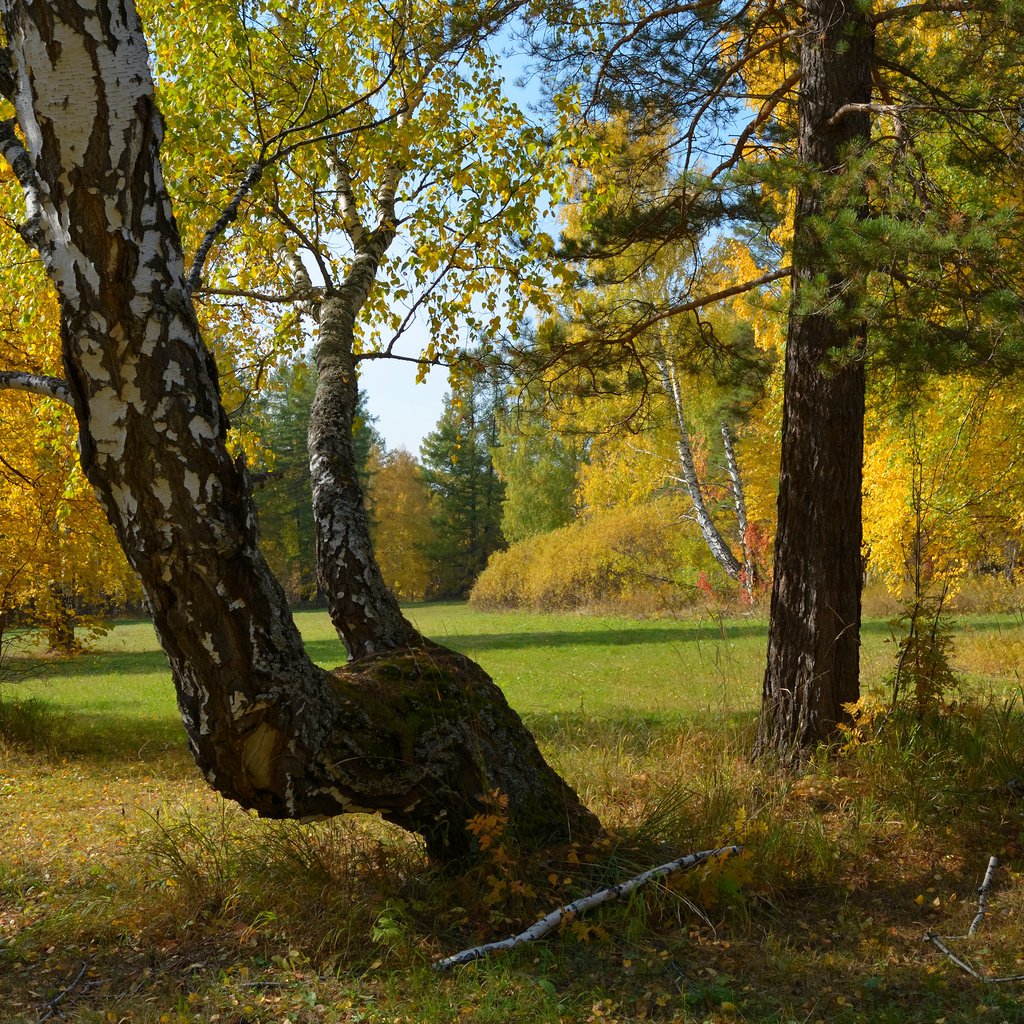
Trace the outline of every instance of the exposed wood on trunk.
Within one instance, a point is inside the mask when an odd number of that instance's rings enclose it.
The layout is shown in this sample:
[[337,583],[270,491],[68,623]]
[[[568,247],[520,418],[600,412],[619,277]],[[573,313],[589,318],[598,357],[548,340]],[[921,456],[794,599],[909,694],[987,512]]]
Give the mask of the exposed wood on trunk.
[[[460,656],[424,642],[329,674],[309,661],[279,585],[260,554],[250,482],[243,463],[230,458],[214,363],[202,340],[188,294],[180,242],[159,167],[161,123],[155,107],[145,39],[131,3],[103,0],[85,10],[74,0],[0,0],[0,12],[11,52],[16,109],[26,148],[0,140],[27,197],[29,216],[22,233],[37,248],[59,293],[65,368],[79,424],[82,464],[148,597],[158,635],[167,655],[192,751],[209,781],[223,794],[268,816],[299,818],[368,809],[423,835],[432,854],[451,859],[469,851],[465,821],[480,810],[479,795],[497,787],[509,797],[510,824],[528,846],[595,831],[596,821],[542,759],[532,738],[483,671]],[[346,568],[326,569],[325,579],[343,586]]]
[[[794,232],[793,293],[786,352],[780,484],[767,669],[764,682],[758,749],[791,761],[801,751],[833,736],[837,724],[845,718],[844,705],[858,697],[861,566],[861,494],[865,379],[863,357],[866,332],[848,308],[861,289],[836,267],[827,240],[821,239],[821,218],[834,216],[826,208],[829,180],[846,173],[850,148],[869,139],[870,114],[854,108],[833,124],[838,109],[871,101],[873,34],[870,10],[838,0],[809,0],[804,7],[799,104],[799,156],[809,175],[798,191]],[[827,294],[814,293],[822,274],[827,274]]]

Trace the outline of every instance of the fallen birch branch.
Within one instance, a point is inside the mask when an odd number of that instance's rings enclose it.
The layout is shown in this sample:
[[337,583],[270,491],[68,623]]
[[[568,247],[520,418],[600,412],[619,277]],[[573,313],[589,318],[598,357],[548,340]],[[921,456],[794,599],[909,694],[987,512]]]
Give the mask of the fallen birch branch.
[[564,922],[582,914],[604,903],[619,899],[640,888],[652,880],[692,869],[714,857],[735,855],[741,851],[742,847],[734,845],[690,854],[665,864],[652,868],[634,877],[576,900],[553,911],[522,932],[503,940],[488,943],[467,949],[434,963],[433,969],[439,972],[483,958],[494,952],[510,949],[539,939],[556,929]]
[[995,984],[1020,981],[1024,980],[1024,974],[1010,976],[994,977],[981,973],[966,961],[951,951],[944,941],[954,939],[961,940],[973,938],[985,915],[987,908],[987,898],[998,863],[997,857],[992,856],[989,861],[982,884],[978,891],[978,910],[966,934],[962,936],[940,936],[930,931],[925,933],[923,940],[931,943],[964,972],[985,984]]
[[978,891],[979,900],[978,911],[967,932],[967,937],[973,936],[982,922],[986,912],[988,891],[991,885],[998,862],[996,856],[991,856],[986,871],[982,884]]

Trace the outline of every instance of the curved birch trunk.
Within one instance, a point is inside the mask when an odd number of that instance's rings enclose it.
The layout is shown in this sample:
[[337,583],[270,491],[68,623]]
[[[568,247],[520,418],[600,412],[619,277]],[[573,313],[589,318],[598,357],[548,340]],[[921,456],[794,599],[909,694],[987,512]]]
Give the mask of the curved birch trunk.
[[[465,822],[480,810],[479,795],[496,787],[508,796],[511,822],[525,843],[536,846],[596,830],[597,822],[543,760],[527,730],[483,671],[457,654],[423,642],[394,622],[355,623],[350,644],[358,651],[400,648],[329,674],[315,666],[306,654],[281,590],[260,553],[249,476],[225,449],[226,423],[211,355],[203,343],[188,295],[179,238],[158,162],[161,133],[141,26],[129,0],[101,0],[85,10],[74,0],[0,0],[11,62],[0,61],[0,88],[12,94],[25,145],[8,122],[0,126],[0,148],[23,186],[28,214],[22,235],[38,250],[59,293],[64,361],[80,429],[82,465],[147,593],[158,635],[169,660],[180,710],[197,763],[218,791],[266,816],[300,818],[366,809],[423,835],[432,855],[450,860],[470,850]],[[339,543],[338,519],[355,497],[343,479],[332,478],[332,442],[314,439],[322,495],[336,491],[336,512],[323,512],[330,559],[323,578],[334,589],[332,613],[346,622],[363,594],[358,562],[346,559],[361,543],[358,527]],[[328,383],[335,377],[330,341],[322,354]]]
[[663,386],[669,398],[675,420],[677,437],[676,444],[684,486],[690,499],[695,518],[710,552],[731,579],[740,582],[743,575],[743,567],[718,529],[706,505],[694,463],[684,411],[682,395],[674,365],[668,356],[663,355],[657,360]]
[[741,580],[748,597],[752,598],[758,582],[758,573],[750,546],[748,529],[749,525],[744,490],[734,447],[732,435],[727,423],[722,421],[721,428],[726,465],[732,488],[739,547],[743,557],[743,568]]

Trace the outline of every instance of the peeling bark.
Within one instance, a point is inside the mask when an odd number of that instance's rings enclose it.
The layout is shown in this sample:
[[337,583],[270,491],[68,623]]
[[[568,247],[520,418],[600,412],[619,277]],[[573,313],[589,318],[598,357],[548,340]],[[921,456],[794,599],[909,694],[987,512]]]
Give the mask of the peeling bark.
[[[211,784],[227,797],[270,817],[304,818],[366,809],[423,835],[433,856],[459,858],[470,849],[465,821],[481,809],[478,796],[496,787],[509,796],[510,821],[526,845],[540,845],[595,831],[597,822],[541,757],[531,736],[481,669],[390,622],[356,623],[351,646],[357,651],[397,649],[328,674],[309,661],[282,592],[260,553],[249,474],[228,455],[215,364],[201,338],[188,293],[180,241],[160,170],[161,121],[155,106],[142,28],[130,0],[102,0],[85,10],[74,0],[0,0],[0,13],[10,49],[15,108],[26,146],[3,134],[3,151],[25,192],[29,217],[21,232],[39,251],[59,294],[64,362],[79,425],[82,464],[131,564],[142,580],[172,673],[193,756]],[[333,488],[334,511],[324,512],[328,545],[344,527],[336,519],[357,497],[331,463],[339,439],[313,438],[323,510]],[[322,574],[333,589],[332,614],[346,624],[363,581],[359,564],[339,555]],[[322,306],[328,341],[322,353],[325,404],[334,389],[355,386],[329,340],[334,315],[342,316],[343,294]],[[358,521],[340,548],[358,549]]]

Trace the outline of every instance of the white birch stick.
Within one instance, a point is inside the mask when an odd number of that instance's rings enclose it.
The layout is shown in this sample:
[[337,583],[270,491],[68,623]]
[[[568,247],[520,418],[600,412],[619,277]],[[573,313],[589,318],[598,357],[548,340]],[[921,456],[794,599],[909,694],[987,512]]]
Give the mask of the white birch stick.
[[990,980],[980,973],[964,960],[955,955],[944,943],[939,936],[929,931],[925,933],[924,940],[932,943],[954,963],[967,973],[976,979],[986,984]]
[[960,968],[976,979],[986,984],[995,984],[1024,981],[1024,974],[998,977],[993,977],[980,973],[964,960],[953,953],[942,939],[965,939],[973,937],[985,916],[988,891],[991,885],[998,862],[996,856],[991,856],[986,871],[982,884],[978,891],[979,898],[978,911],[966,935],[962,936],[939,936],[929,931],[925,933],[924,940],[930,942]]
[[996,856],[991,856],[988,865],[982,884],[978,891],[979,900],[978,905],[978,911],[969,928],[967,936],[972,937],[984,918],[986,910],[987,895],[998,863]]
[[741,851],[741,846],[734,845],[690,854],[676,860],[650,869],[617,885],[603,889],[558,908],[536,922],[524,931],[506,939],[470,948],[436,962],[433,966],[434,971],[442,971],[483,958],[494,952],[510,949],[540,939],[560,926],[562,922],[584,913],[602,904],[625,896],[654,879],[691,869],[714,857],[735,855]]

